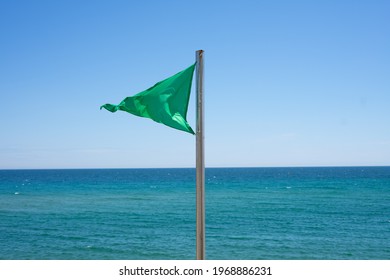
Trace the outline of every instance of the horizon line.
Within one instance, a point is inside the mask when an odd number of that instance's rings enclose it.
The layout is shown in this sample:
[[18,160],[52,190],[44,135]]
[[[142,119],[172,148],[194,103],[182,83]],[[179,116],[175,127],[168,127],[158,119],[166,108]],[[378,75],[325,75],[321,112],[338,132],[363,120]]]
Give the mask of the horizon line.
[[[19,171],[17,170],[23,171],[23,170],[27,171],[31,170],[32,171],[37,170],[35,171],[44,170],[124,170],[135,169],[133,170],[142,169],[196,169],[196,167],[64,167],[62,168],[54,167],[52,168],[0,168],[0,171]],[[251,168],[255,169],[256,168],[262,169],[271,168],[358,168],[381,167],[390,167],[390,165],[314,165],[310,166],[303,165],[301,166],[218,166],[204,167],[207,169],[237,169],[244,168],[242,169],[248,168],[247,169]]]

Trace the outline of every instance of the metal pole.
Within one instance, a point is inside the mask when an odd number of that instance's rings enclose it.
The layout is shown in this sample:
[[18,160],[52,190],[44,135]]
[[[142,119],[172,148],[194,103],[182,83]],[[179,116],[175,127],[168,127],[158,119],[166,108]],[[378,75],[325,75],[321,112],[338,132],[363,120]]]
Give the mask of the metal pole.
[[205,175],[204,152],[204,129],[203,125],[204,113],[203,88],[203,57],[204,51],[199,49],[196,53],[196,89],[197,93],[196,102],[196,256],[197,260],[205,260]]

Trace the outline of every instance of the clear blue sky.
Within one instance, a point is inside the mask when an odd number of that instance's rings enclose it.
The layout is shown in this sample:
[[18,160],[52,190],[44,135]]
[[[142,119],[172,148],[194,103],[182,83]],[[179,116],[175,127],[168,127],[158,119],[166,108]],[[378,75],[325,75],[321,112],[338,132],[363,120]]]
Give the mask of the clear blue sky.
[[[122,112],[113,114],[98,108],[105,103],[116,103],[187,67],[195,61],[195,50],[205,49],[206,139],[206,166],[303,166],[390,165],[390,1],[260,1],[39,1],[14,1],[0,0],[0,169],[19,168],[92,168],[195,167],[195,136]],[[194,90],[189,104],[188,121],[195,128]]]

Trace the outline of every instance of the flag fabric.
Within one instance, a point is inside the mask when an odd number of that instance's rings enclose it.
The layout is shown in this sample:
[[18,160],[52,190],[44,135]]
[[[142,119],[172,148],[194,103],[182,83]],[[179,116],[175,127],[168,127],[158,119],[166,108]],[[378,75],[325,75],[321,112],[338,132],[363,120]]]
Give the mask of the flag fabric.
[[106,104],[100,107],[100,109],[104,108],[111,112],[115,112],[121,110],[142,117],[149,118],[159,123],[165,124],[170,127],[190,133],[195,134],[186,119],[187,112],[190,95],[193,74],[196,63],[186,69],[164,80],[157,83],[148,89],[130,97],[126,97],[120,104],[116,105],[110,104]]

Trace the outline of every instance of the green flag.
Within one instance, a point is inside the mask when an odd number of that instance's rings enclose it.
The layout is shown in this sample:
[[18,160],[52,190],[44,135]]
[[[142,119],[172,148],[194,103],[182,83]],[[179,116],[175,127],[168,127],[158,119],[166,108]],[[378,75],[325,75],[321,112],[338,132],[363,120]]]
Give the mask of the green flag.
[[170,127],[195,134],[186,119],[188,106],[195,63],[186,69],[166,79],[157,83],[152,87],[133,96],[125,98],[119,105],[107,104],[100,107],[100,109],[104,108],[111,112],[115,112],[118,110],[126,111],[137,116],[149,118],[159,123],[162,123]]

